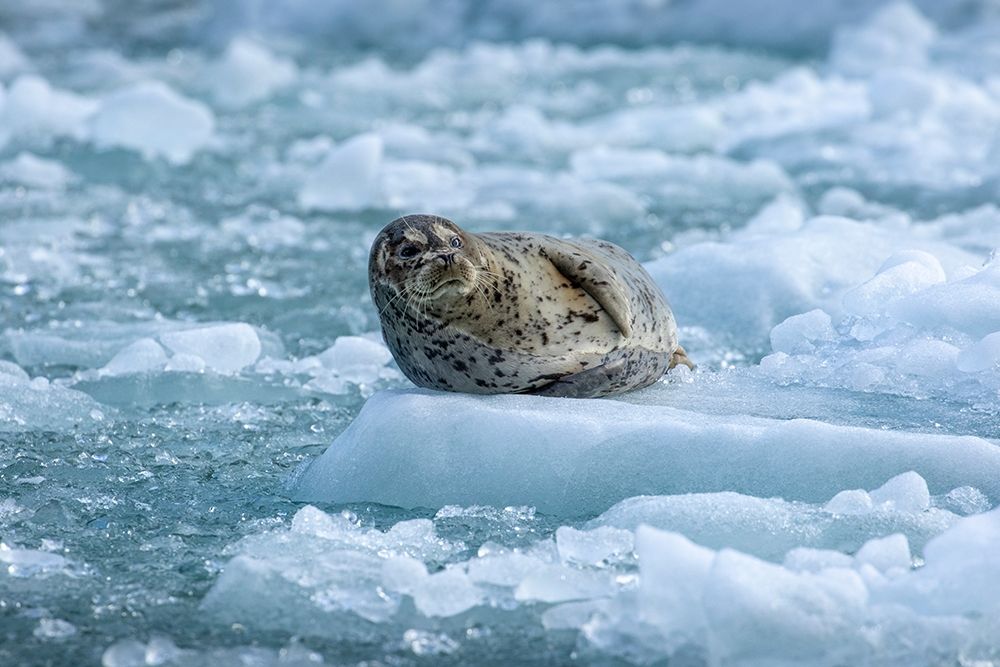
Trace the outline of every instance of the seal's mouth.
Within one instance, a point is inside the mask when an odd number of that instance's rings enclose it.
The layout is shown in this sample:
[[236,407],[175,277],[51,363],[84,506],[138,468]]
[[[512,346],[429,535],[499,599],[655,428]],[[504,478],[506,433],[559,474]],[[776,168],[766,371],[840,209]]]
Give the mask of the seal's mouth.
[[449,291],[461,292],[465,286],[465,280],[459,277],[452,277],[444,280],[437,284],[430,295],[432,298],[440,296]]

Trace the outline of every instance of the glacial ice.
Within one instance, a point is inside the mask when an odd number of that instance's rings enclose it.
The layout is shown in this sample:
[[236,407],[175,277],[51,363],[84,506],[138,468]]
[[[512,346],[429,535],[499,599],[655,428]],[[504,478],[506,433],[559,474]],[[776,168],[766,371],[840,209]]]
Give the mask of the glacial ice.
[[122,147],[138,151],[146,157],[162,157],[174,164],[187,163],[196,152],[208,146],[213,137],[215,121],[212,111],[202,103],[184,97],[162,82],[156,81],[143,81],[105,96],[88,122],[89,137],[100,147]]
[[[328,637],[364,636],[364,618],[406,627],[416,615],[439,619],[440,627],[465,627],[464,618],[478,607],[508,609],[512,603],[528,614],[522,622],[539,622],[550,628],[577,629],[594,650],[648,660],[692,647],[711,660],[802,660],[834,655],[837,661],[856,661],[902,647],[926,632],[923,642],[940,650],[954,650],[991,629],[989,621],[973,621],[971,615],[995,610],[997,572],[992,554],[1000,511],[976,515],[939,528],[922,550],[926,566],[912,570],[910,544],[904,535],[885,531],[851,550],[791,548],[782,566],[722,544],[717,550],[699,545],[680,534],[642,525],[633,530],[560,530],[558,554],[543,541],[521,550],[482,554],[454,561],[456,545],[437,537],[429,521],[416,531],[399,524],[382,533],[307,506],[298,512],[290,528],[277,528],[244,540],[201,606],[204,612],[221,619],[270,629],[296,627],[296,631]],[[586,544],[584,559],[563,558],[563,543]],[[592,559],[598,553],[626,555],[638,563],[638,573],[627,562]],[[452,553],[452,561],[443,569],[429,575],[426,565]],[[869,635],[864,628],[875,622],[887,631]],[[363,577],[346,577],[345,565]]]
[[354,210],[363,209],[377,204],[380,193],[380,183],[379,178],[383,152],[383,145],[380,138],[373,134],[364,134],[353,137],[342,144],[330,149],[319,166],[308,176],[299,192],[299,203],[304,209],[339,210]]
[[50,382],[46,377],[29,378],[28,374],[16,364],[0,360],[0,432],[55,431],[66,431],[78,428],[96,427],[108,415],[113,414],[113,410],[100,404],[85,393]]
[[906,220],[889,223],[860,222],[841,217],[821,216],[806,220],[800,227],[758,230],[782,211],[775,208],[758,223],[733,234],[726,242],[706,241],[679,248],[676,252],[645,265],[665,293],[679,320],[689,327],[701,327],[716,340],[727,340],[749,351],[762,348],[771,330],[784,320],[818,308],[839,319],[846,311],[845,296],[865,275],[873,275],[900,246],[933,254],[935,266],[954,276],[965,267],[981,263],[981,259],[950,244],[920,235]]
[[230,107],[239,107],[266,99],[270,95],[293,82],[298,72],[294,62],[284,58],[277,57],[260,44],[247,38],[238,38],[230,42],[221,58],[206,69],[204,74],[205,86],[209,88],[213,96],[220,104]]
[[13,159],[0,164],[0,177],[5,181],[17,183],[31,187],[48,190],[62,190],[70,183],[75,180],[75,175],[60,162],[44,159],[27,152],[21,152]]
[[532,505],[545,512],[571,517],[605,510],[619,500],[636,495],[730,490],[748,494],[814,502],[826,501],[845,485],[870,487],[878,480],[914,469],[937,494],[961,485],[974,485],[995,501],[1000,498],[1000,448],[980,438],[831,425],[803,419],[785,420],[703,414],[694,410],[607,400],[580,401],[511,395],[483,396],[392,390],[372,395],[350,427],[295,480],[292,497],[305,501],[341,502],[371,501],[403,507],[440,507],[451,504]]
[[[552,0],[414,3],[363,11],[357,2],[235,2],[231,11],[60,1],[0,5],[0,182],[0,431],[5,489],[0,504],[0,579],[21,601],[5,618],[0,661],[96,659],[109,666],[522,661],[661,664],[912,664],[931,656],[947,663],[986,664],[997,659],[1000,345],[996,248],[1000,247],[1000,57],[996,16],[987,0],[789,3],[785,0],[583,3],[573,20]],[[475,230],[503,228],[608,237],[638,255],[668,294],[699,371],[677,370],[651,388],[611,401],[441,395],[413,390],[377,334],[363,274],[368,244],[386,219],[413,210],[440,212]]]

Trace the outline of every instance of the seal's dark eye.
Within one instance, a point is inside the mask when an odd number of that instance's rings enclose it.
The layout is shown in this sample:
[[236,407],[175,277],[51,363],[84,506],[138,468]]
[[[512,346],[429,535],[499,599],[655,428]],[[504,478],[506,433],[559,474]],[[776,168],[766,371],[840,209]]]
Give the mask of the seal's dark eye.
[[405,245],[400,249],[399,254],[400,257],[407,259],[415,257],[419,252],[418,248],[413,245]]
[[451,247],[456,248],[461,248],[463,245],[461,238],[456,236],[451,239],[450,243]]

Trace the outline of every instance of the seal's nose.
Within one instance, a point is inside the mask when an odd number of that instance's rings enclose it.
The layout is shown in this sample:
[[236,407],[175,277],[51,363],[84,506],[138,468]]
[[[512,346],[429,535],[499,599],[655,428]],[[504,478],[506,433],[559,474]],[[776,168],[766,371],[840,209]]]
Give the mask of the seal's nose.
[[442,261],[445,266],[450,266],[454,264],[455,258],[455,253],[442,253],[437,256],[438,259]]

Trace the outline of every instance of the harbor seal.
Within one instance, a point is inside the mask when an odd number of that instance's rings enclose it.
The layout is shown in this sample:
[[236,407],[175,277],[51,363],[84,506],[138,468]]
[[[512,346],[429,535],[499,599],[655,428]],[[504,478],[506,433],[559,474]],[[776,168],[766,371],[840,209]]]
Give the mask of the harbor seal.
[[411,214],[389,223],[374,240],[369,259],[369,284],[386,342],[403,373],[418,386],[441,390],[483,394],[522,393],[576,397],[606,396],[648,386],[676,364],[692,365],[677,340],[677,327],[670,308],[652,278],[632,256],[614,244],[599,240],[565,240],[537,233],[469,233],[443,217]]

